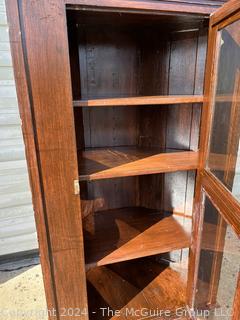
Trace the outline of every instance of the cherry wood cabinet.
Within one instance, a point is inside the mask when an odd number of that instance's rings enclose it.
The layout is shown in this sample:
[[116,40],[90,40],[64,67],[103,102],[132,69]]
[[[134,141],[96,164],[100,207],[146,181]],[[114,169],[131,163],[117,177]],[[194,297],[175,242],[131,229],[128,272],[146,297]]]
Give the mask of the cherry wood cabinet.
[[219,0],[118,1],[110,0],[53,0],[49,1],[7,0],[7,7],[16,82],[33,197],[41,260],[50,319],[139,319],[147,317],[162,319],[195,319],[199,310],[213,312],[226,306],[221,301],[224,275],[233,270],[225,262],[229,254],[235,253],[232,285],[228,297],[232,314],[229,319],[239,319],[239,259],[240,209],[238,188],[240,117],[239,28],[240,6],[238,0],[223,1]]

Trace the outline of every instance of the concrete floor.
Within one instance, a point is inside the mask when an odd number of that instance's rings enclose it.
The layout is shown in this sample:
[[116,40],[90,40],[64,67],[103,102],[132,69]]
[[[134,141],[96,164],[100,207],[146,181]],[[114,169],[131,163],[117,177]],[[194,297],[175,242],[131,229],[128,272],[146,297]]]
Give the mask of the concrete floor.
[[27,259],[15,262],[0,264],[0,320],[47,320],[47,309],[44,291],[41,268],[38,257],[33,259]]

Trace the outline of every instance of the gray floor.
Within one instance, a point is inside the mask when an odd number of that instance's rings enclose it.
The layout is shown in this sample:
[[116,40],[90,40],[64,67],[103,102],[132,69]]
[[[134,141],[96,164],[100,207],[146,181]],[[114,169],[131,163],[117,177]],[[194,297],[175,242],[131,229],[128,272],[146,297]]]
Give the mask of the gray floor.
[[44,320],[48,319],[47,314],[47,310],[44,291],[41,268],[38,257],[33,259],[27,259],[12,263],[0,264],[0,320]]

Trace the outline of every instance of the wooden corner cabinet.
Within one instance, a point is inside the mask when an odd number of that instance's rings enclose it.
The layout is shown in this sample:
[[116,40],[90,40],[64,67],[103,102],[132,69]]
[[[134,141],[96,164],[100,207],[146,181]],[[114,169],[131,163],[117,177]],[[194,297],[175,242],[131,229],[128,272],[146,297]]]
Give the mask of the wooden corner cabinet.
[[6,0],[16,83],[31,184],[49,319],[115,320],[120,319],[206,319],[216,320],[221,311],[227,319],[240,320],[240,282],[239,273],[240,251],[240,51],[240,0],[162,0],[156,1],[134,0]]

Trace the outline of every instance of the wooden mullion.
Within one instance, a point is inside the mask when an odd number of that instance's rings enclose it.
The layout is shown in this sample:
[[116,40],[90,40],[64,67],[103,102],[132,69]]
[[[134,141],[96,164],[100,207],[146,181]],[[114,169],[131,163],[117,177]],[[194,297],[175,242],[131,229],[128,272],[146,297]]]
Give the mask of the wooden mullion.
[[212,173],[204,169],[201,174],[201,182],[204,189],[215,206],[219,211],[222,215],[226,221],[233,229],[239,237],[240,235],[240,204],[234,197],[230,191],[221,183],[219,181]]
[[220,274],[221,272],[223,255],[225,242],[226,233],[227,229],[227,225],[225,221],[221,215],[219,215],[218,218],[216,230],[216,238],[213,256],[213,260],[211,274],[210,280],[208,297],[207,302],[208,302],[208,306],[216,306],[217,302],[217,296],[220,278]]
[[199,169],[201,170],[205,167],[208,154],[209,146],[209,139],[211,127],[213,112],[214,97],[216,88],[216,82],[218,61],[218,57],[221,38],[220,34],[217,31],[217,27],[213,27],[209,33],[208,54],[206,68],[207,72],[206,77],[204,89],[204,98],[202,118],[201,122],[200,139],[200,164]]

